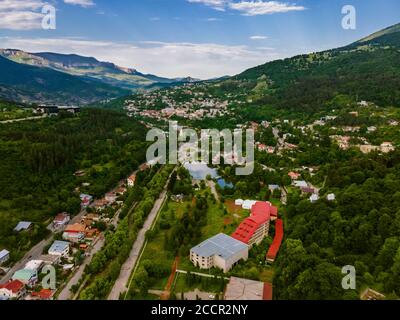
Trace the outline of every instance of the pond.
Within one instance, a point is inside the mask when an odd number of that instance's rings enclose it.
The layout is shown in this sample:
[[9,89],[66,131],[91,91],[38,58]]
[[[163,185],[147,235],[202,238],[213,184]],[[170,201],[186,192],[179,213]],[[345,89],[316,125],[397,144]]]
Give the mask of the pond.
[[234,187],[234,185],[232,183],[224,181],[226,180],[222,178],[221,178],[217,180],[218,185],[223,189],[233,189]]
[[211,168],[206,165],[207,164],[198,163],[194,164],[190,163],[185,163],[184,166],[189,172],[193,179],[198,180],[205,180],[208,175],[210,175],[212,179],[213,178],[217,178],[218,176],[217,169]]

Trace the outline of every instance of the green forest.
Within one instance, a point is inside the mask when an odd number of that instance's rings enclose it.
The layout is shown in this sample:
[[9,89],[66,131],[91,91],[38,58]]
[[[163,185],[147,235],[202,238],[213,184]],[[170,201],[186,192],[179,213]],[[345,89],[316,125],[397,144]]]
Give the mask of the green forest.
[[[13,262],[34,244],[45,237],[47,225],[57,213],[65,211],[74,215],[80,211],[79,192],[86,192],[98,198],[108,191],[145,161],[145,132],[144,127],[121,113],[103,110],[88,109],[77,116],[65,113],[53,118],[0,125],[0,183],[0,246],[9,249]],[[33,222],[33,229],[16,234],[13,230],[20,220]],[[82,177],[75,177],[74,172],[81,170],[85,173]],[[81,187],[84,182],[87,187]]]

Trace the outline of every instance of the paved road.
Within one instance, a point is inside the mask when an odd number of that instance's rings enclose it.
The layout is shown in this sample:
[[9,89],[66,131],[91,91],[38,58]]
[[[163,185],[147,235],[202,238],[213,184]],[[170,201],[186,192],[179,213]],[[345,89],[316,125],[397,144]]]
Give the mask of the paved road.
[[82,276],[84,272],[85,267],[90,263],[94,255],[103,247],[105,240],[102,234],[94,244],[89,254],[85,259],[83,263],[79,266],[77,270],[71,278],[67,284],[60,293],[58,297],[58,300],[69,300],[73,298],[73,294],[71,291],[72,286],[77,285]]
[[[31,260],[37,260],[43,253],[44,248],[50,244],[53,240],[53,235],[52,235],[48,238],[44,240],[43,240],[30,249],[21,260],[16,263],[1,280],[1,283],[5,283],[9,281],[12,277],[15,272],[21,269],[25,266],[25,264]],[[82,218],[82,216],[86,214],[86,210],[81,210],[81,212],[77,215],[71,219],[71,223],[75,223],[80,221]]]
[[151,228],[157,216],[160,209],[166,198],[167,194],[166,188],[169,183],[169,178],[162,193],[161,193],[159,198],[156,202],[146,220],[143,227],[139,232],[137,238],[134,243],[132,249],[128,258],[121,268],[120,274],[113,287],[107,300],[119,300],[120,294],[128,290],[127,286],[131,275],[134,269],[137,262],[143,246],[145,242],[145,235],[147,231]]

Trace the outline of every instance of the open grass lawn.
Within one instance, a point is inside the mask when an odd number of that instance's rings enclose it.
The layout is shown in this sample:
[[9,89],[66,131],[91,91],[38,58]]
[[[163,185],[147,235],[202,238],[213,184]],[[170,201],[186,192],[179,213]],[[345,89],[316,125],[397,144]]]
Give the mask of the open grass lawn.
[[[222,293],[223,289],[221,284],[222,280],[220,279],[205,278],[197,277],[196,280],[189,284],[187,280],[188,275],[182,274],[178,274],[175,280],[175,284],[173,290],[177,296],[184,291],[184,293],[193,291],[197,289],[201,291],[206,292],[217,294],[218,293]],[[224,280],[224,287],[226,283]]]

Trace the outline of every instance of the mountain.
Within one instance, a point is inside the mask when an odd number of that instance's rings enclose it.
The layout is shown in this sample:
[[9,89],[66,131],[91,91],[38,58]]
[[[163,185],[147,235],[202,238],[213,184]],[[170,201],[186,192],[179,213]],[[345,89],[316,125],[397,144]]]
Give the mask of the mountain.
[[43,103],[72,104],[84,104],[104,99],[120,96],[128,93],[129,91],[111,86],[97,81],[75,76],[61,72],[42,66],[34,66],[15,62],[0,55],[0,98],[16,101]]
[[302,55],[282,60],[273,61],[247,70],[240,74],[226,81],[235,85],[230,90],[238,90],[237,87],[246,88],[247,92],[255,106],[272,106],[278,108],[300,111],[313,112],[335,106],[335,99],[342,94],[353,100],[367,100],[382,106],[395,106],[400,107],[400,23],[344,47],[321,52]]
[[9,59],[15,62],[35,66],[45,67],[72,75],[98,80],[110,85],[132,90],[149,86],[158,83],[167,84],[177,82],[185,82],[175,79],[169,79],[150,74],[143,74],[134,69],[121,67],[109,62],[102,62],[92,57],[86,57],[74,54],[63,54],[48,52],[30,53],[14,49],[0,49],[0,55]]

